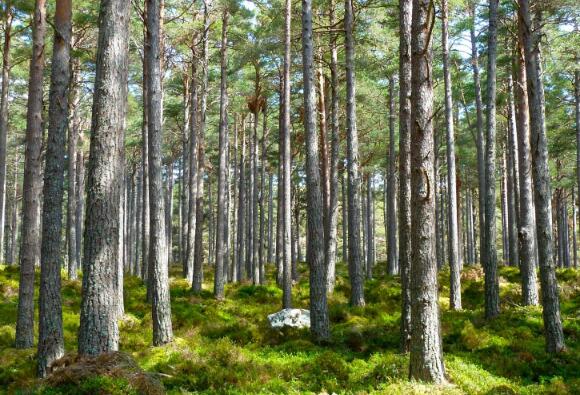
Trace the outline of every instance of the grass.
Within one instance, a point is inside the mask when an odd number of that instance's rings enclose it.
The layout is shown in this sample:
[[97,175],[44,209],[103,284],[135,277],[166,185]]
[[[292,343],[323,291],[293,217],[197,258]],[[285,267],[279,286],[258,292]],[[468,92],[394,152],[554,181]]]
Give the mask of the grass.
[[[275,285],[255,286],[246,283],[227,286],[225,301],[214,301],[211,292],[211,272],[207,271],[204,291],[200,295],[193,294],[177,270],[172,270],[171,283],[172,314],[175,342],[162,347],[151,347],[151,310],[145,299],[145,288],[139,279],[132,277],[125,278],[125,301],[126,315],[120,323],[120,349],[134,358],[141,368],[160,379],[169,393],[221,393],[236,394],[259,393],[326,393],[445,394],[580,394],[580,271],[559,270],[562,313],[568,351],[562,355],[550,356],[545,351],[540,307],[521,307],[518,269],[504,267],[500,269],[501,316],[493,321],[483,320],[483,275],[479,268],[466,268],[462,274],[463,312],[448,311],[448,272],[440,273],[441,324],[445,363],[450,385],[436,386],[408,381],[408,356],[399,354],[400,291],[398,278],[379,278],[367,281],[365,289],[367,306],[359,309],[348,306],[349,287],[345,267],[341,265],[335,293],[329,299],[332,339],[329,345],[320,346],[311,342],[307,331],[279,332],[269,329],[266,316],[280,309],[282,293]],[[18,272],[14,267],[0,266],[0,393],[79,393],[130,394],[138,392],[126,380],[106,377],[95,377],[74,388],[53,388],[34,379],[34,350],[17,350],[13,348],[17,304]],[[67,353],[75,353],[80,303],[80,282],[63,280],[63,315]],[[306,265],[302,265],[298,284],[292,289],[295,307],[308,308],[308,289]],[[270,284],[275,284],[271,268],[268,273]]]

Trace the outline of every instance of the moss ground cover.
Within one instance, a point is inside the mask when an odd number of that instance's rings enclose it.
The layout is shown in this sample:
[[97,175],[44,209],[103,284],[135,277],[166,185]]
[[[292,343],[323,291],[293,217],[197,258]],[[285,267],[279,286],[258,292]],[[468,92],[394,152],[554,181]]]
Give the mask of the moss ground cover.
[[[444,271],[439,275],[442,336],[449,385],[440,387],[407,381],[408,356],[398,354],[400,289],[398,278],[385,277],[380,273],[365,284],[367,307],[354,309],[348,306],[349,288],[345,265],[340,265],[336,290],[329,300],[332,335],[330,344],[318,345],[311,342],[307,331],[279,332],[269,329],[266,316],[280,309],[281,292],[276,285],[273,270],[269,270],[269,286],[254,286],[246,283],[227,285],[225,301],[214,301],[211,292],[211,270],[206,271],[204,292],[193,294],[177,269],[172,270],[171,285],[172,317],[176,341],[163,347],[151,347],[151,310],[145,299],[146,289],[138,278],[125,278],[125,316],[120,322],[120,350],[133,357],[141,369],[160,380],[168,393],[244,394],[251,393],[297,393],[473,394],[580,394],[580,271],[559,270],[562,314],[568,349],[566,353],[553,357],[545,353],[542,330],[541,307],[521,307],[518,269],[505,267],[500,270],[502,312],[499,318],[489,322],[483,319],[483,274],[479,268],[465,268],[462,275],[463,312],[448,311],[448,274]],[[18,292],[18,271],[15,267],[0,266],[0,393],[42,393],[131,394],[139,392],[125,378],[95,377],[73,387],[54,387],[34,379],[35,350],[17,350],[13,348]],[[80,282],[63,280],[63,310],[66,350],[71,355],[75,353],[80,303]],[[294,307],[308,308],[307,266],[303,263],[300,268],[300,279],[293,290]]]

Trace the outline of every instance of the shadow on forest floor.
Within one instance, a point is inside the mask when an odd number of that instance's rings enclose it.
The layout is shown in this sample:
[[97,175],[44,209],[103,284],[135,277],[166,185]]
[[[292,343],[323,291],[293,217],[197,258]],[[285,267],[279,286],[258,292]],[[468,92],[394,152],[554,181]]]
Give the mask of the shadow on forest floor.
[[[171,270],[172,318],[176,341],[163,347],[151,347],[151,310],[145,300],[146,290],[139,278],[125,278],[125,317],[120,323],[120,349],[134,358],[144,370],[157,375],[169,393],[386,393],[390,394],[429,393],[509,394],[532,393],[566,394],[580,393],[580,348],[578,342],[580,331],[580,271],[559,270],[562,312],[568,352],[555,357],[544,352],[541,307],[521,307],[518,269],[506,267],[500,268],[501,316],[491,321],[483,320],[483,273],[478,267],[465,268],[462,274],[463,312],[448,311],[448,272],[440,273],[441,323],[446,367],[451,386],[432,386],[407,381],[408,356],[398,354],[401,289],[397,278],[377,273],[377,278],[367,281],[365,289],[367,306],[363,308],[348,307],[349,287],[345,265],[338,265],[339,278],[334,293],[329,299],[332,339],[328,345],[320,346],[311,342],[307,331],[279,332],[268,328],[266,316],[280,309],[282,293],[275,283],[273,268],[268,269],[269,286],[255,286],[247,283],[227,285],[225,301],[215,301],[211,293],[212,275],[209,269],[205,273],[204,291],[200,294],[193,293],[177,268]],[[49,388],[33,379],[35,350],[17,350],[13,348],[18,288],[17,268],[0,266],[0,392],[22,390],[34,393],[94,393],[94,382],[87,388],[81,385],[70,390]],[[80,282],[63,280],[63,317],[67,352],[75,353],[80,303]],[[300,268],[300,279],[293,289],[294,307],[308,308],[308,273],[304,263]],[[133,393],[129,385],[109,380],[104,393]]]

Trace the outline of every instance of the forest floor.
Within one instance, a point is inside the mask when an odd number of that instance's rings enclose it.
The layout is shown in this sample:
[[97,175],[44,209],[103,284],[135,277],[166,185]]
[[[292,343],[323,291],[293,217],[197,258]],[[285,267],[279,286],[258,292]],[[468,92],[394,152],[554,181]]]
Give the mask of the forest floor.
[[[501,317],[489,322],[483,319],[483,275],[480,267],[465,268],[462,274],[463,311],[453,312],[448,309],[448,273],[440,273],[440,302],[445,366],[450,384],[443,387],[408,382],[408,356],[398,354],[400,311],[400,285],[398,279],[381,277],[366,282],[366,308],[348,307],[346,268],[341,264],[335,293],[329,299],[332,339],[329,345],[319,346],[312,343],[306,330],[283,334],[269,329],[266,315],[280,310],[281,292],[277,286],[227,285],[225,301],[214,301],[211,292],[211,272],[207,271],[204,291],[199,295],[193,294],[177,268],[172,270],[171,285],[172,314],[175,342],[162,347],[152,347],[151,310],[145,299],[146,289],[138,278],[125,278],[125,316],[120,325],[120,349],[134,358],[142,369],[160,379],[169,393],[289,393],[480,394],[579,394],[580,388],[580,271],[560,270],[561,304],[568,351],[555,357],[545,354],[540,307],[520,307],[519,271],[505,266],[500,269]],[[46,383],[34,379],[34,350],[17,350],[13,348],[17,306],[18,268],[0,266],[0,392],[16,393],[125,394],[138,393],[125,378],[97,377],[59,388],[51,388]],[[77,350],[81,281],[63,280],[63,311],[66,351],[72,354]],[[292,289],[295,307],[308,307],[308,277],[305,264],[301,264],[300,282]],[[269,268],[269,281],[273,285],[273,269]]]

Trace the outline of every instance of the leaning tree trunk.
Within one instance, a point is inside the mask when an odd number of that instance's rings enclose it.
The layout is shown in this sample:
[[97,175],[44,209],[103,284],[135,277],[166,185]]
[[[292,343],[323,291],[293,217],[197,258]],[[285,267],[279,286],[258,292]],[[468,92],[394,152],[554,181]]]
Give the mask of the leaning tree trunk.
[[227,243],[225,228],[228,216],[226,207],[227,179],[227,156],[229,139],[227,114],[228,108],[227,75],[227,38],[229,14],[227,8],[223,10],[222,24],[221,55],[220,108],[219,133],[219,155],[218,184],[217,199],[218,197],[216,232],[216,258],[214,282],[214,297],[219,300],[224,299],[224,266]]
[[[42,130],[44,53],[46,28],[46,17],[45,0],[37,0],[34,11],[32,61],[30,63],[29,85],[27,115],[25,165],[23,183],[23,213],[20,256],[20,272],[18,308],[15,343],[16,348],[28,348],[34,345],[34,271],[40,260],[40,194],[42,186],[40,157],[42,145]],[[4,48],[5,63],[8,55],[6,41]],[[3,73],[3,84],[6,79],[7,73]]]
[[72,0],[56,0],[54,35],[49,102],[49,123],[47,139],[43,195],[40,290],[39,295],[39,331],[37,372],[40,377],[46,376],[53,362],[64,355],[64,342],[61,295],[61,245],[62,211],[64,192],[64,178],[65,152],[69,110],[68,101],[70,82],[70,58],[72,23]]
[[412,0],[400,0],[399,5],[399,205],[399,266],[401,278],[401,302],[400,351],[409,352],[411,330],[410,291],[411,244],[411,235],[410,231],[411,223],[410,198],[411,194],[410,150],[411,112],[411,26]]
[[359,196],[360,190],[359,147],[356,120],[356,105],[354,60],[353,15],[353,5],[352,0],[345,0],[345,17],[344,22],[345,34],[346,93],[347,145],[348,191],[348,242],[349,274],[351,285],[350,303],[354,306],[365,306],[361,250],[360,223],[360,207]]
[[524,47],[530,117],[532,164],[537,235],[543,310],[544,330],[546,338],[546,348],[549,353],[557,353],[565,350],[564,338],[560,313],[558,287],[552,254],[553,244],[551,228],[551,204],[550,177],[545,119],[545,105],[541,66],[540,46],[539,39],[541,35],[541,15],[539,14],[533,31],[528,0],[519,0],[519,27],[523,40]]
[[160,345],[170,342],[173,336],[172,332],[168,274],[166,232],[164,221],[162,166],[162,107],[163,109],[161,78],[161,52],[160,25],[161,21],[160,10],[160,0],[147,0],[147,31],[149,50],[146,60],[149,72],[147,81],[148,89],[148,121],[149,175],[150,183],[149,187],[150,213],[149,276],[151,286],[153,333],[153,345]]
[[414,0],[412,14],[412,88],[411,101],[412,105],[411,120],[411,207],[413,214],[411,228],[412,261],[411,268],[411,305],[412,333],[410,347],[410,378],[437,383],[445,382],[445,372],[442,356],[438,300],[437,265],[433,258],[435,198],[433,163],[433,126],[432,122],[433,106],[431,30],[434,17],[433,3],[428,0]]
[[485,318],[490,319],[499,315],[500,308],[499,303],[499,288],[497,268],[496,231],[495,213],[496,209],[496,180],[495,176],[496,168],[496,141],[496,69],[497,47],[497,17],[499,0],[489,0],[490,11],[489,16],[488,41],[487,88],[486,118],[485,185],[485,217],[483,253],[484,258],[485,286]]
[[100,9],[98,42],[89,164],[87,186],[87,207],[84,243],[82,294],[78,347],[79,355],[94,355],[117,350],[119,337],[117,322],[116,297],[116,271],[118,248],[118,219],[121,167],[127,99],[128,53],[128,33],[130,4],[122,0],[102,0]]
[[389,143],[388,164],[387,187],[387,270],[389,275],[394,275],[399,273],[397,242],[396,190],[396,174],[395,131],[395,116],[394,78],[391,76],[389,79]]
[[455,142],[453,118],[452,86],[451,81],[451,74],[449,66],[449,51],[450,51],[448,39],[448,0],[442,0],[442,41],[445,100],[446,136],[447,172],[447,188],[448,208],[449,228],[448,244],[450,275],[450,310],[460,310],[462,306],[461,301],[460,266],[459,246],[458,205],[456,181],[457,177],[455,163]]
[[307,210],[307,260],[310,267],[310,295],[311,333],[316,341],[326,341],[330,336],[329,317],[328,310],[326,288],[325,247],[324,222],[323,216],[324,208],[319,162],[319,151],[315,115],[316,111],[313,62],[312,17],[312,0],[303,0],[302,7],[303,80],[304,86],[304,124],[306,136],[305,146],[306,154]]

